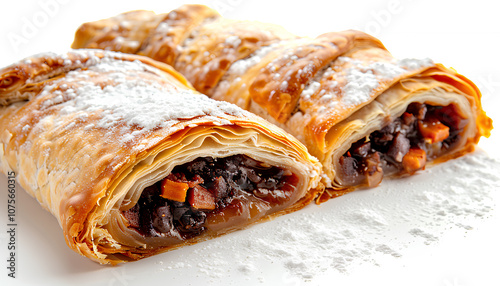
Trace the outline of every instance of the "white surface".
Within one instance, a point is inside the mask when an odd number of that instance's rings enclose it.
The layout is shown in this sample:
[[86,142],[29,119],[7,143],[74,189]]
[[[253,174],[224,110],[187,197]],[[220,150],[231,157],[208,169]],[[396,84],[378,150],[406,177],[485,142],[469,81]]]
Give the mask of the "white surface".
[[[313,205],[301,211],[214,240],[117,267],[100,266],[76,254],[65,245],[61,230],[54,217],[43,209],[18,186],[17,190],[18,254],[18,278],[10,279],[4,266],[0,267],[0,285],[135,285],[144,282],[196,285],[202,284],[225,285],[310,285],[338,283],[342,285],[380,284],[391,285],[498,285],[498,258],[500,254],[500,189],[498,177],[500,173],[500,153],[496,148],[500,143],[499,133],[495,129],[491,138],[480,141],[483,150],[453,162],[448,162],[410,178],[388,182],[375,189],[355,192],[318,206]],[[313,36],[324,32],[355,28],[376,34],[396,57],[427,57],[453,67],[477,83],[482,90],[485,109],[499,123],[500,59],[498,51],[500,40],[498,11],[492,1],[457,2],[453,1],[348,1],[325,6],[319,1],[286,2],[266,1],[215,0],[199,2],[217,8],[226,17],[255,20],[279,24],[296,34]],[[127,10],[144,9],[166,12],[181,5],[181,1],[117,1],[113,6],[104,1],[11,1],[4,3],[0,13],[0,67],[32,54],[48,51],[64,52],[71,44],[74,32],[81,23],[111,16]],[[7,210],[6,177],[0,174],[0,260],[7,260]],[[59,3],[44,11],[41,3]],[[314,247],[316,239],[321,239],[326,248]],[[16,46],[10,41],[14,36],[22,42]],[[273,249],[265,251],[265,245],[271,245]],[[29,32],[28,21],[35,27]]]

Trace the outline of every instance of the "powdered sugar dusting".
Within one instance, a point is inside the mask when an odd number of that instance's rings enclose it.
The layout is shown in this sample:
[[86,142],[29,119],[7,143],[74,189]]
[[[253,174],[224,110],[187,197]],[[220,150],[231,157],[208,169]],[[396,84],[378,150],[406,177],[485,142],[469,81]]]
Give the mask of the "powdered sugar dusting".
[[318,90],[321,85],[319,82],[315,81],[314,81],[310,83],[309,84],[302,92],[300,96],[302,98],[306,100],[309,100],[312,94],[313,95]]
[[439,239],[438,237],[430,233],[426,232],[423,230],[418,228],[414,228],[409,231],[410,234],[417,237],[421,237],[425,239],[426,239],[425,244],[430,244],[431,242],[438,241]]
[[346,72],[346,77],[347,83],[343,89],[344,95],[342,98],[342,102],[347,105],[358,105],[369,100],[371,97],[373,89],[374,90],[379,86],[379,82],[377,78],[371,70],[365,72],[355,69],[351,69]]
[[227,38],[226,37],[225,43],[233,47],[234,48],[238,47],[241,43],[241,39],[237,36],[231,36]]
[[[243,111],[232,104],[214,101],[205,96],[191,90],[177,87],[165,81],[159,76],[152,78],[139,75],[146,73],[161,74],[158,70],[139,61],[125,61],[115,58],[116,53],[112,53],[102,58],[93,57],[86,69],[78,69],[68,72],[63,78],[56,80],[42,90],[42,96],[51,92],[54,96],[42,103],[46,107],[57,105],[61,107],[61,114],[76,115],[80,118],[85,118],[92,114],[99,114],[100,120],[93,126],[88,125],[84,128],[91,128],[95,127],[109,129],[119,126],[133,126],[140,129],[133,132],[124,133],[122,140],[129,141],[141,134],[157,128],[170,127],[181,120],[204,116],[209,116],[217,124],[229,124],[226,114],[237,115],[242,115]],[[65,81],[69,84],[59,84]]]
[[[270,45],[261,47],[248,57],[243,59],[238,60],[233,63],[226,74],[218,84],[212,95],[213,98],[224,98],[225,95],[231,87],[233,83],[237,83],[241,81],[241,77],[250,69],[256,65],[267,55],[274,50],[279,46],[281,42],[277,42]],[[234,37],[225,42],[235,44],[235,38]],[[243,102],[240,106],[244,106]],[[229,75],[232,78],[228,78]]]
[[265,56],[278,47],[280,43],[274,43],[270,45],[262,47],[255,52],[247,58],[239,60],[233,63],[228,71],[228,74],[232,74],[240,76],[244,74],[249,69],[259,63]]
[[114,125],[117,121],[124,120],[128,126],[137,126],[146,130],[150,130],[160,127],[164,127],[169,124],[171,120],[186,119],[209,114],[213,112],[213,114],[223,116],[222,112],[218,109],[216,105],[205,97],[197,95],[187,90],[180,90],[172,88],[174,90],[167,90],[158,84],[141,81],[124,81],[115,85],[109,85],[104,87],[91,83],[78,87],[75,91],[76,96],[74,100],[66,104],[62,111],[63,113],[86,112],[96,112],[102,110],[102,118],[98,123],[97,127],[108,128]]
[[338,63],[342,63],[347,62],[353,65],[345,71],[346,84],[344,88],[344,94],[341,101],[346,105],[358,105],[371,99],[372,93],[379,86],[381,81],[391,80],[409,72],[433,65],[432,59],[409,59],[395,60],[392,62],[372,62],[367,64],[358,60],[354,60],[348,57],[339,57],[337,60]]
[[[491,198],[500,187],[500,160],[489,156],[483,152],[477,152],[431,168],[414,176],[398,180],[386,181],[378,188],[355,192],[328,202],[319,207],[323,209],[318,212],[316,206],[312,205],[303,210],[261,225],[199,245],[183,249],[182,256],[169,262],[167,256],[158,269],[166,272],[180,262],[187,264],[191,261],[200,261],[194,269],[185,270],[191,274],[197,269],[199,274],[214,285],[219,284],[229,275],[270,283],[257,275],[262,272],[266,276],[267,265],[272,265],[272,269],[284,269],[282,281],[293,281],[299,284],[304,281],[315,281],[328,272],[347,273],[361,265],[381,265],[388,259],[396,260],[405,255],[412,246],[429,247],[440,243],[440,239],[454,226],[463,232],[474,230],[495,206]],[[175,275],[182,275],[182,269],[176,269]]]
[[157,26],[156,31],[158,33],[165,33],[165,34],[170,32],[171,28],[168,24],[169,23],[163,22],[162,22]]
[[397,65],[401,67],[408,68],[406,69],[413,70],[418,69],[424,67],[431,66],[435,63],[429,58],[420,59],[410,58],[404,58],[406,59],[401,59],[397,61]]

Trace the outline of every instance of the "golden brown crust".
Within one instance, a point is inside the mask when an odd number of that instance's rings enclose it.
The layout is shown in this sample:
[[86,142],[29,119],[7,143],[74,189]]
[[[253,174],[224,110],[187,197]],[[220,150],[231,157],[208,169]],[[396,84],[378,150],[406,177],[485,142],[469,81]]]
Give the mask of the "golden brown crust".
[[[265,67],[258,70],[254,70],[254,79],[250,86],[249,91],[251,99],[266,110],[274,119],[281,123],[288,121],[288,120],[297,107],[302,92],[306,86],[317,73],[329,65],[341,55],[355,48],[367,46],[381,47],[380,50],[385,51],[379,41],[372,37],[364,33],[356,31],[347,31],[339,33],[330,33],[324,34],[315,39],[306,40],[297,42],[298,45],[288,46],[277,52],[272,55],[280,54],[272,58],[272,61],[266,63]],[[321,103],[316,103],[316,109],[322,107]]]
[[194,31],[197,28],[202,24],[219,18],[220,16],[217,12],[203,5],[185,5],[166,14],[157,15],[163,19],[158,25],[148,36],[142,45],[141,50],[137,53],[168,64],[172,66],[181,51],[180,47]]
[[[460,144],[442,158],[449,158],[470,151],[482,136],[488,136],[492,126],[491,120],[485,114],[481,106],[479,90],[471,81],[456,72],[428,59],[395,59],[378,39],[358,31],[348,31],[324,34],[314,39],[300,38],[275,32],[271,38],[257,37],[250,49],[251,53],[221,53],[223,39],[231,35],[238,40],[247,41],[249,34],[245,26],[256,25],[241,21],[235,22],[220,18],[210,23],[201,23],[189,40],[179,47],[192,46],[174,61],[174,66],[190,80],[195,88],[203,91],[213,98],[234,103],[243,108],[249,110],[282,127],[304,143],[312,154],[322,161],[325,185],[339,189],[346,188],[336,177],[338,153],[360,138],[388,124],[388,118],[393,119],[402,114],[404,107],[415,101],[437,104],[455,104],[471,122],[467,127]],[[259,35],[259,31],[251,31],[250,35]],[[183,9],[193,9],[187,4]]]
[[[359,49],[355,51],[351,51],[330,64],[331,72],[325,73],[319,81],[320,85],[318,89],[308,97],[303,97],[300,103],[299,110],[311,118],[306,128],[306,133],[310,134],[311,143],[317,146],[323,153],[329,146],[325,137],[332,127],[369,103],[400,79],[410,76],[429,67],[425,66],[420,67],[415,70],[402,71],[400,74],[392,76],[383,76],[376,78],[377,82],[376,87],[371,89],[363,101],[352,104],[346,98],[346,91],[352,84],[350,78],[353,69],[362,71],[363,73],[370,72],[377,75],[377,69],[368,67],[372,63],[392,65],[394,59],[386,49],[371,48]],[[331,106],[335,106],[334,110],[324,110],[325,105],[324,94],[333,94],[334,96],[327,101]]]
[[197,29],[194,37],[185,42],[173,66],[190,81],[196,89],[203,93],[210,93],[233,63],[239,60],[247,57],[261,47],[269,45],[280,40],[295,38],[280,27],[251,22],[229,20],[224,18],[220,18],[212,22],[204,24]]
[[90,49],[103,49],[116,51],[120,51],[126,53],[137,53],[141,47],[142,42],[146,40],[147,36],[156,28],[162,19],[161,15],[156,15],[154,12],[138,10],[124,13],[115,17],[81,25],[75,35],[75,41],[71,47],[75,48],[84,46]]
[[[318,189],[320,166],[316,159],[310,156],[303,145],[285,132],[259,118],[232,105],[212,100],[192,90],[183,77],[168,66],[144,57],[93,50],[75,50],[63,55],[43,54],[22,61],[0,70],[0,80],[11,77],[11,70],[26,76],[6,87],[0,95],[4,102],[18,102],[0,107],[0,168],[4,173],[14,170],[21,185],[57,218],[62,228],[68,245],[77,252],[99,262],[116,264],[125,260],[134,260],[176,247],[224,234],[225,230],[201,236],[177,245],[152,248],[137,247],[111,234],[123,231],[113,225],[113,220],[121,220],[120,209],[137,201],[143,189],[167,175],[175,165],[181,164],[199,156],[213,156],[222,157],[237,154],[244,154],[261,161],[289,169],[300,178],[292,200],[275,209],[273,213],[264,213],[248,223],[253,223],[303,207],[313,199]],[[25,96],[24,91],[28,85],[32,87],[30,96]],[[242,224],[226,230],[230,231],[247,226]]]

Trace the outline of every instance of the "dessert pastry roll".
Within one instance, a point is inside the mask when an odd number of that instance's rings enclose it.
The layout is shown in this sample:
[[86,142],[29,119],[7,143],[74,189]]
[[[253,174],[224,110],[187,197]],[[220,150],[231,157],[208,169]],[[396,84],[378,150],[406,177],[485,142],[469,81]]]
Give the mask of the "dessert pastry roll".
[[[384,175],[401,176],[414,173],[432,162],[438,162],[470,152],[481,136],[489,136],[492,125],[481,106],[479,90],[471,81],[456,72],[428,59],[395,59],[378,39],[359,31],[348,31],[327,33],[314,38],[297,37],[280,32],[275,26],[238,21],[203,17],[211,9],[193,5],[186,5],[176,10],[191,15],[183,20],[191,24],[195,13],[207,20],[199,20],[196,28],[187,28],[182,41],[178,34],[177,23],[185,23],[179,18],[157,27],[143,44],[138,52],[175,66],[195,88],[218,100],[230,102],[259,115],[289,132],[305,144],[311,153],[319,159],[323,167],[323,184],[336,190],[351,190],[357,187],[378,185]],[[149,52],[167,47],[169,55]],[[77,33],[73,48],[85,48],[80,43]],[[95,37],[108,30],[95,30]],[[167,14],[178,16],[182,14],[174,11]],[[331,190],[325,194],[335,195]]]
[[[473,106],[474,98],[464,93],[452,85],[433,80],[432,76],[442,72],[437,69],[425,72],[417,78],[401,80],[379,96],[375,100],[332,127],[325,134],[325,153],[322,161],[325,166],[332,166],[324,169],[330,178],[334,178],[332,185],[336,188],[363,186],[377,186],[384,176],[410,175],[425,168],[428,163],[441,162],[464,154],[473,150],[481,134],[488,135],[490,121],[477,112],[477,106]],[[476,92],[472,88],[469,92]]]
[[319,163],[298,140],[260,118],[231,104],[213,100],[193,90],[181,75],[168,66],[144,57],[97,50],[75,50],[64,54],[40,54],[13,64],[0,70],[2,105],[0,109],[0,168],[4,173],[15,171],[20,185],[57,219],[62,228],[67,244],[75,251],[97,262],[114,264],[137,259],[220,235],[301,208],[313,200],[321,189]]
[[[394,59],[387,50],[377,47],[366,47],[361,49],[353,49],[336,59],[307,86],[306,91],[301,94],[297,110],[284,125],[294,134],[305,133],[304,141],[312,154],[317,155],[323,165],[327,185],[337,189],[350,189],[361,186],[377,186],[384,176],[399,176],[410,175],[425,168],[428,163],[436,163],[471,152],[481,136],[488,136],[492,127],[491,122],[482,109],[480,101],[480,92],[472,82],[456,72],[428,59]],[[306,120],[308,125],[304,128],[297,124]]]
[[[364,33],[355,31],[346,31],[337,33],[328,33],[313,39],[283,41],[276,45],[262,48],[270,50],[262,55],[259,50],[248,58],[236,62],[226,73],[212,95],[216,99],[232,102],[256,114],[285,129],[304,143],[312,154],[323,164],[323,184],[336,190],[349,190],[364,186],[374,187],[380,183],[384,176],[404,176],[425,168],[427,163],[444,161],[472,151],[481,136],[488,136],[492,127],[491,122],[482,109],[479,90],[471,81],[456,72],[428,59],[395,59],[378,40]],[[323,199],[329,194],[335,196],[340,193],[327,190]],[[240,66],[246,66],[242,73]]]

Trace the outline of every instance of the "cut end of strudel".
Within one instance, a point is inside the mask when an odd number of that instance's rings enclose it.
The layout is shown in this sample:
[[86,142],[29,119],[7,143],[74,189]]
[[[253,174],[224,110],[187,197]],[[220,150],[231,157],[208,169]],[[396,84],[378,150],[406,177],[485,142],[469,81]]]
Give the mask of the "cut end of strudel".
[[15,171],[20,185],[57,219],[62,228],[67,244],[75,251],[97,262],[114,264],[143,258],[161,252],[224,234],[273,217],[299,209],[313,200],[321,189],[319,163],[300,142],[277,127],[232,104],[213,100],[193,90],[184,78],[167,65],[139,56],[96,50],[74,50],[64,54],[40,54],[23,60],[0,70],[0,168],[4,173]]

